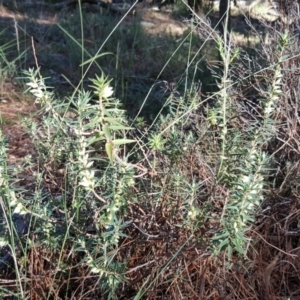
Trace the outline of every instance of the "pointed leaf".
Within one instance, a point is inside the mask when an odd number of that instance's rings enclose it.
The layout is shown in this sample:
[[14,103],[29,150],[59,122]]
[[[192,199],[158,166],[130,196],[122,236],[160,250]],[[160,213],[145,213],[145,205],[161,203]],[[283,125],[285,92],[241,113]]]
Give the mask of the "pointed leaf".
[[217,240],[222,239],[229,236],[230,235],[229,232],[226,231],[225,233],[217,235],[211,238],[213,240]]
[[104,125],[106,126],[103,127],[103,131],[106,137],[106,138],[111,139],[111,134],[109,126]]
[[113,162],[113,146],[112,142],[107,142],[105,145],[106,152],[108,156],[111,163]]
[[113,145],[119,146],[122,145],[135,142],[137,141],[130,139],[117,139],[112,141]]

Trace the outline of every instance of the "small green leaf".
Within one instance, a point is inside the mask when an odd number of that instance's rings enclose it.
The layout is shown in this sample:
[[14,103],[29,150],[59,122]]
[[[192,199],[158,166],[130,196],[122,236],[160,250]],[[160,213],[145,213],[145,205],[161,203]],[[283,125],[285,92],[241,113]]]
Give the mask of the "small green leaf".
[[117,139],[112,141],[113,145],[118,146],[130,143],[136,142],[135,140],[129,139]]
[[247,243],[246,242],[246,239],[242,240],[237,237],[239,236],[237,236],[233,239],[232,240],[233,245],[234,243],[235,249],[238,253],[239,253],[243,255],[245,254],[245,249],[243,248],[243,244]]
[[106,152],[108,156],[111,163],[113,162],[113,146],[112,142],[107,142],[105,145]]
[[218,244],[218,248],[221,250],[219,251],[223,251],[229,244],[229,240],[227,237],[225,240],[221,241],[219,245]]
[[222,239],[229,236],[230,235],[229,232],[225,232],[225,233],[218,235],[217,235],[213,237],[212,236],[212,240],[217,240]]
[[233,250],[231,245],[229,244],[227,247],[227,248],[228,256],[227,254],[229,261],[231,261]]
[[105,133],[106,138],[111,139],[111,135],[110,128],[108,126],[104,126],[103,129],[104,135]]
[[105,122],[116,125],[117,126],[122,126],[122,124],[117,120],[115,119],[117,118],[111,117],[107,117],[107,116],[104,118]]
[[105,52],[107,53],[102,53],[92,57],[91,59],[87,60],[80,65],[80,67],[90,63],[92,63],[97,59],[105,55],[111,55],[109,54],[113,55],[113,53],[109,52]]

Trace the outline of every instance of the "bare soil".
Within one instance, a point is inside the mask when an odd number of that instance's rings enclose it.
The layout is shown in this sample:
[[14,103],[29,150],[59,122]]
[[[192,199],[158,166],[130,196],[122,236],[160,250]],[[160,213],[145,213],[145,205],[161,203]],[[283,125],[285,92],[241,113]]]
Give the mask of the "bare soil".
[[26,117],[30,117],[36,112],[37,108],[33,103],[33,99],[25,95],[19,86],[15,85],[9,81],[1,82],[0,89],[0,110],[2,122],[1,128],[8,141],[8,148],[7,152],[9,164],[14,165],[19,164],[26,155],[33,155],[34,152],[31,140],[26,132],[22,123],[22,119]]

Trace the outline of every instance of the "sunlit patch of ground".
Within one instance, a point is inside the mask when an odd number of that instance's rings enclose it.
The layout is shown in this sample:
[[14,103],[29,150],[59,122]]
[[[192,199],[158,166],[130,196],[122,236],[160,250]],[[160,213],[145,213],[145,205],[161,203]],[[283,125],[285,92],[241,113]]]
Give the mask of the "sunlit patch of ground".
[[[26,14],[12,12],[2,5],[0,5],[0,17],[14,20],[18,21],[22,20],[28,20],[32,18]],[[47,25],[56,24],[57,22],[57,15],[50,14],[46,12],[41,11],[39,15],[35,20],[36,23],[41,24]]]
[[181,22],[172,18],[170,14],[164,13],[149,10],[147,11],[141,12],[142,23],[141,23],[147,33],[155,35],[166,34],[168,34],[174,36],[179,36],[183,35],[185,31],[189,28],[189,24]]
[[1,127],[2,133],[6,136],[8,144],[8,148],[7,152],[9,164],[15,164],[21,162],[26,155],[32,155],[34,152],[32,143],[22,124],[22,118],[32,115],[38,108],[33,104],[33,100],[25,96],[19,87],[8,81],[0,83],[0,107]]

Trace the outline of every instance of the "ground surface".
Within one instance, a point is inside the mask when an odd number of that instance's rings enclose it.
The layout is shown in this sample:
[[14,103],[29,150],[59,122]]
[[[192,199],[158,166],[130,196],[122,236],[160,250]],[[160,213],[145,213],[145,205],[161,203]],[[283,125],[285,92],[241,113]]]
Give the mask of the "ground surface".
[[8,160],[9,164],[19,164],[26,155],[33,155],[33,149],[31,140],[25,131],[21,120],[25,117],[30,117],[38,108],[33,104],[33,100],[27,96],[24,95],[20,87],[16,86],[11,82],[5,82],[1,84],[0,95],[0,109],[2,121],[1,128],[3,130],[3,134],[7,137],[8,145]]

